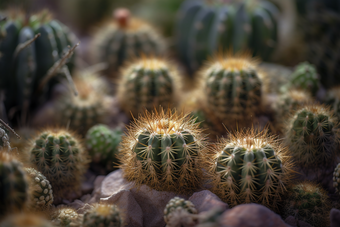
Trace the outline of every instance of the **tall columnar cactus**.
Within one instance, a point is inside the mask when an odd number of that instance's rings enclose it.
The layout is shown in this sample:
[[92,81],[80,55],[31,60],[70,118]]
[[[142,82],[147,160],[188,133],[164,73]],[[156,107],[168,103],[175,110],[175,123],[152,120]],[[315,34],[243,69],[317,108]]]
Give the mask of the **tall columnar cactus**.
[[290,118],[286,128],[285,137],[285,143],[289,148],[289,153],[293,158],[297,164],[306,167],[315,167],[332,163],[339,154],[337,152],[340,136],[339,125],[338,127],[337,122],[328,108],[323,105],[306,105],[295,112]]
[[87,169],[87,165],[89,161],[87,154],[83,148],[80,140],[74,135],[68,131],[61,129],[46,129],[36,136],[29,148],[30,152],[29,153],[31,163],[50,181],[53,189],[55,199],[65,198],[70,191],[76,192],[80,188],[82,175],[84,174]]
[[202,168],[200,159],[205,150],[203,138],[198,125],[193,122],[194,120],[185,115],[169,110],[165,113],[162,109],[160,112],[154,112],[150,113],[146,111],[144,115],[139,117],[129,128],[126,136],[122,140],[120,161],[124,176],[129,181],[135,181],[137,188],[144,183],[155,190],[166,191],[173,191],[183,193],[189,193],[199,187],[202,179]]
[[339,123],[340,121],[340,86],[338,86],[333,88],[327,91],[326,99],[325,103],[330,106],[331,110],[335,112],[334,113],[336,116]]
[[254,55],[259,56],[264,60],[268,60],[276,46],[278,41],[278,35],[277,22],[278,10],[274,5],[267,1],[250,0],[241,2],[236,0],[223,1],[215,0],[210,1],[206,0],[188,0],[183,3],[179,14],[179,18],[177,22],[177,46],[180,58],[191,70],[197,69],[207,58],[210,55],[220,48],[225,49],[231,49],[236,52],[240,51],[251,50]]
[[116,75],[112,72],[117,72],[117,69],[127,60],[143,55],[149,55],[160,56],[164,54],[165,50],[165,45],[163,40],[151,25],[136,18],[131,17],[130,12],[126,9],[119,9],[114,12],[114,22],[110,21],[107,25],[103,26],[103,29],[96,34],[93,46],[96,59],[97,62],[103,62],[107,63],[109,67],[106,74],[111,74],[112,77]]
[[207,164],[206,168],[208,171],[212,180],[212,191],[225,201],[231,206],[233,206],[244,203],[259,203],[272,208],[276,208],[277,204],[281,200],[281,195],[284,191],[291,177],[292,169],[292,163],[286,153],[286,149],[279,145],[278,141],[273,137],[268,135],[266,131],[258,132],[253,129],[249,129],[245,131],[239,131],[231,135],[229,139],[223,139],[210,151],[215,155],[206,154],[205,163]]
[[77,227],[82,225],[83,220],[83,216],[82,214],[78,214],[76,210],[75,209],[64,205],[60,205],[52,212],[51,217],[52,222],[54,226],[59,227]]
[[285,217],[292,216],[299,221],[303,221],[308,223],[316,227],[320,227],[329,226],[329,214],[331,205],[328,199],[327,191],[325,191],[319,186],[311,182],[307,181],[295,184],[288,188],[288,191],[285,200],[283,208],[283,213]]
[[0,212],[1,216],[7,213],[17,211],[25,208],[29,200],[29,190],[28,181],[25,172],[21,163],[12,157],[4,151],[0,151],[0,202],[1,200],[0,207]]
[[201,72],[204,80],[204,85],[203,89],[206,94],[206,106],[219,118],[225,123],[228,122],[246,121],[252,119],[255,115],[261,111],[262,99],[262,83],[256,70],[256,67],[253,61],[243,57],[226,57],[220,56],[215,60],[214,60]]
[[105,125],[100,124],[96,125],[89,129],[86,135],[86,143],[89,153],[92,158],[93,162],[99,164],[104,167],[108,171],[112,171],[114,167],[118,165],[118,157],[117,159],[118,151],[118,146],[121,141],[122,132],[120,129],[112,130]]
[[300,89],[305,90],[309,92],[313,95],[317,94],[316,93],[319,89],[319,80],[317,72],[314,66],[314,65],[311,64],[307,62],[303,62],[296,66],[295,70],[291,76],[290,82],[292,86],[298,89]]
[[52,205],[53,201],[53,193],[51,184],[49,182],[44,175],[43,175],[38,171],[33,168],[24,168],[27,175],[29,179],[30,189],[32,194],[31,196],[31,200],[30,205],[34,208],[39,210],[43,210],[50,207]]
[[44,218],[37,215],[38,214],[30,213],[20,213],[18,214],[13,214],[11,215],[6,217],[0,224],[1,227],[54,227],[54,226],[51,222]]
[[197,214],[197,211],[193,203],[189,201],[178,197],[174,197],[168,202],[164,210],[164,217],[165,223],[168,223],[172,217],[174,212],[187,212],[191,214]]
[[143,112],[144,109],[151,110],[160,106],[164,108],[171,107],[176,103],[178,94],[180,90],[180,83],[178,82],[179,78],[176,71],[172,67],[170,62],[154,57],[144,57],[131,64],[122,72],[122,76],[119,82],[118,93],[118,97],[120,104],[127,114],[131,113],[136,116],[139,113]]
[[83,225],[83,227],[95,227],[99,226],[114,227],[118,227],[122,226],[122,218],[119,210],[116,205],[104,204],[95,204],[94,207],[84,214]]

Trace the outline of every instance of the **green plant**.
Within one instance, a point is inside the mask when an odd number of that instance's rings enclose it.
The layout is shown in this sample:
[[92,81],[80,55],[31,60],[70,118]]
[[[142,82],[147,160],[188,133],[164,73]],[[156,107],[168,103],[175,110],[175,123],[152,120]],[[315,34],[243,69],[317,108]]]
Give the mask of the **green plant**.
[[138,119],[129,127],[126,135],[122,139],[120,157],[121,167],[125,178],[129,181],[134,181],[137,187],[145,184],[156,190],[163,191],[171,191],[183,193],[189,193],[199,187],[202,179],[202,170],[200,160],[201,156],[205,151],[203,137],[199,129],[198,124],[194,124],[194,120],[189,118],[188,115],[179,114],[175,111],[168,110],[166,114],[162,108],[159,113],[157,111],[150,113],[146,111],[144,115],[140,115]]
[[29,190],[28,181],[22,165],[21,163],[4,151],[0,151],[0,202],[1,200],[0,207],[0,216],[4,215],[8,213],[24,209],[27,205],[29,198]]
[[51,184],[49,182],[44,175],[43,175],[38,171],[33,168],[24,168],[24,169],[26,173],[29,178],[29,182],[31,193],[31,200],[30,205],[34,208],[40,210],[42,210],[48,208],[52,205],[53,201],[53,193]]
[[83,148],[80,140],[74,135],[68,131],[61,129],[52,128],[44,130],[35,137],[29,147],[29,154],[30,160],[34,167],[42,173],[51,183],[53,190],[55,199],[65,198],[71,191],[75,192],[80,189],[82,176],[87,169],[87,165],[89,161],[87,154]]
[[196,70],[209,56],[219,49],[231,49],[236,52],[250,50],[253,55],[260,56],[264,61],[269,59],[277,44],[277,32],[278,34],[277,23],[278,9],[271,3],[267,1],[262,1],[250,0],[241,2],[236,0],[223,1],[215,0],[188,0],[183,3],[179,13],[179,18],[177,22],[177,46],[180,59],[188,66],[191,71]]
[[323,105],[319,105],[306,105],[297,110],[289,119],[286,127],[285,138],[285,143],[288,147],[289,153],[293,158],[297,164],[306,167],[311,167],[316,168],[319,164],[319,166],[327,165],[331,162],[338,156],[337,151],[340,135],[339,127],[337,123],[329,109]]
[[292,163],[288,155],[286,157],[286,149],[279,144],[275,137],[269,136],[266,130],[259,132],[253,129],[249,129],[244,131],[238,131],[230,135],[228,139],[222,139],[216,146],[212,148],[211,152],[205,154],[205,158],[206,168],[212,181],[212,186],[211,190],[223,200],[227,202],[229,206],[234,206],[244,203],[259,203],[271,208],[277,208],[277,204],[280,200],[291,177],[292,169]]
[[78,214],[75,209],[64,205],[60,205],[52,212],[51,217],[53,225],[59,227],[76,227],[81,226],[81,225],[83,221],[83,216],[82,214]]
[[326,97],[325,103],[329,106],[330,106],[331,110],[335,112],[334,113],[338,119],[338,122],[340,122],[340,87],[338,86],[328,90]]
[[86,143],[89,153],[92,158],[93,162],[99,164],[104,167],[108,171],[113,171],[114,166],[118,164],[118,157],[117,159],[118,151],[118,146],[121,141],[122,132],[120,129],[112,130],[106,125],[98,124],[100,125],[96,125],[89,129],[86,135]]
[[172,214],[175,212],[179,212],[184,211],[193,214],[197,214],[197,211],[193,203],[189,201],[178,197],[174,197],[168,202],[164,210],[164,217],[165,223],[168,223],[171,218],[172,218]]
[[173,106],[177,101],[177,97],[181,88],[179,87],[180,83],[178,82],[179,78],[175,69],[173,69],[170,62],[154,57],[143,57],[143,58],[134,62],[126,67],[122,72],[122,76],[118,86],[118,92],[117,94],[120,104],[125,112],[129,114],[131,113],[136,116],[144,110],[144,109],[151,110],[160,106],[164,108]]
[[118,227],[122,226],[122,220],[120,212],[117,206],[108,204],[95,204],[94,207],[84,214],[83,225],[83,227],[94,227],[99,226],[114,227]]
[[288,192],[284,201],[283,212],[285,217],[292,216],[296,219],[306,222],[316,227],[322,227],[329,226],[329,221],[330,203],[328,200],[328,196],[326,191],[325,191],[319,186],[311,182],[306,181],[299,183],[295,184],[288,188]]
[[17,214],[13,214],[8,216],[0,223],[0,227],[54,227],[54,225],[49,221],[48,220],[33,213],[21,213]]
[[165,45],[163,40],[151,25],[136,18],[130,17],[130,12],[126,9],[117,9],[114,14],[114,22],[110,21],[106,26],[105,24],[99,32],[95,36],[93,45],[95,56],[97,62],[104,62],[108,64],[107,75],[115,76],[119,67],[121,67],[126,60],[130,60],[136,57],[140,57],[142,55],[147,55],[160,56],[164,54],[165,50]]
[[319,89],[319,80],[317,72],[314,66],[315,65],[310,64],[307,62],[303,62],[296,66],[295,70],[294,71],[291,76],[290,82],[293,87],[299,89],[305,90],[309,92],[313,95],[315,96],[315,95]]

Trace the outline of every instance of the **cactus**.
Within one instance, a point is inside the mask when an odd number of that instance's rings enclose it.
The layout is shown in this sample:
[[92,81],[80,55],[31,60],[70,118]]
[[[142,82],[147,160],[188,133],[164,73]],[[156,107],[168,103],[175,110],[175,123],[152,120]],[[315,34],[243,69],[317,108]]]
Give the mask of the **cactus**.
[[54,226],[51,222],[44,218],[37,215],[38,214],[30,213],[20,213],[18,214],[13,214],[11,215],[6,217],[0,224],[1,227],[54,227]]
[[87,165],[89,161],[87,154],[83,148],[78,138],[68,131],[61,129],[46,129],[36,136],[29,147],[30,152],[29,153],[30,160],[34,167],[44,175],[51,183],[53,190],[55,199],[66,198],[64,196],[71,191],[75,192],[80,189],[81,179],[87,169]]
[[314,66],[314,65],[307,63],[309,62],[304,62],[297,65],[291,77],[290,82],[293,87],[299,89],[305,90],[311,93],[311,94],[315,96],[315,95],[319,89],[319,80],[317,72]]
[[208,64],[206,68],[201,73],[204,80],[204,91],[206,94],[206,98],[205,102],[207,107],[224,123],[245,122],[252,119],[256,113],[261,112],[262,98],[262,83],[256,71],[255,62],[243,57],[238,56],[230,57],[219,56],[217,59]]
[[108,171],[112,171],[114,167],[113,166],[118,164],[117,153],[118,155],[118,146],[121,141],[122,132],[120,129],[114,130],[109,129],[106,125],[96,125],[89,129],[86,135],[86,144],[89,151],[90,156],[91,156],[94,163],[97,163],[104,167]]
[[[112,72],[116,72],[119,67],[127,60],[144,54],[149,55],[160,56],[164,54],[165,50],[165,46],[163,40],[160,36],[154,29],[152,26],[136,18],[130,17],[130,12],[126,9],[117,9],[114,13],[114,24],[110,21],[108,25],[103,26],[102,30],[98,32],[95,37],[93,46],[96,60],[98,62],[103,62],[107,63],[109,67],[106,74],[112,74]],[[114,74],[109,76],[115,76]]]
[[51,215],[52,223],[57,227],[76,227],[81,226],[83,220],[83,216],[82,214],[78,214],[74,208],[68,207],[64,205],[60,205],[53,211]]
[[288,192],[286,196],[285,201],[283,208],[283,212],[285,217],[292,216],[299,221],[300,220],[308,223],[316,227],[320,227],[329,226],[329,221],[330,203],[328,200],[327,192],[325,191],[319,186],[311,182],[305,181],[300,183],[295,184],[288,188]]
[[276,209],[277,204],[281,199],[280,195],[284,193],[287,185],[292,175],[292,163],[286,153],[286,149],[279,144],[275,137],[269,135],[266,130],[259,132],[253,129],[249,129],[244,131],[238,131],[231,135],[229,139],[222,139],[211,151],[214,155],[207,153],[205,159],[206,167],[212,180],[212,186],[211,190],[223,200],[227,202],[229,206],[233,206],[244,203],[259,203],[268,207]]
[[330,106],[331,110],[334,111],[335,114],[337,118],[338,122],[340,122],[340,87],[338,86],[333,88],[327,91],[326,99],[325,103],[329,106]]
[[194,119],[190,119],[187,115],[179,114],[175,111],[168,110],[166,113],[163,109],[150,113],[146,111],[144,115],[140,115],[138,119],[128,129],[127,135],[122,138],[120,157],[121,167],[124,177],[129,181],[135,181],[135,186],[140,187],[143,183],[156,190],[163,191],[171,191],[188,194],[199,187],[202,179],[202,170],[200,160],[201,156],[205,151],[204,138],[199,129],[199,125],[194,123]]
[[337,123],[329,109],[323,105],[306,105],[295,112],[290,118],[286,128],[285,137],[285,143],[289,149],[289,153],[299,166],[316,168],[318,166],[329,165],[338,156],[337,151],[340,135],[339,127]]
[[38,171],[33,168],[24,168],[24,169],[26,173],[29,178],[30,187],[32,192],[31,199],[31,204],[33,208],[41,210],[48,208],[52,205],[53,201],[52,187],[48,180]]
[[187,212],[191,214],[197,214],[197,211],[193,203],[189,201],[178,197],[174,197],[168,202],[164,210],[164,217],[165,223],[167,223],[168,224],[173,215],[171,215],[175,212],[179,212],[183,211]]
[[277,24],[278,9],[271,3],[267,1],[261,1],[251,0],[242,2],[235,0],[227,1],[188,0],[183,3],[179,13],[179,18],[177,22],[177,47],[180,58],[188,67],[192,71],[196,70],[206,60],[208,56],[214,53],[218,48],[227,50],[231,49],[236,52],[240,51],[251,50],[254,55],[259,56],[264,60],[268,60],[276,46],[278,33]]
[[16,211],[24,209],[27,205],[29,198],[28,181],[25,173],[21,163],[12,157],[4,151],[0,151],[0,186],[1,184],[0,191],[0,212],[1,216],[7,213]]
[[95,204],[94,207],[84,214],[83,225],[83,227],[94,227],[99,226],[114,227],[118,227],[122,226],[122,220],[121,215],[119,210],[116,205],[102,204]]
[[130,65],[122,72],[122,76],[119,82],[118,92],[117,96],[120,104],[126,113],[131,113],[135,116],[142,112],[145,108],[150,111],[161,106],[164,108],[170,107],[176,103],[178,94],[180,90],[179,83],[175,80],[179,80],[177,73],[171,66],[171,63],[168,62],[155,57],[143,57],[142,59],[138,60]]
[[12,148],[11,148],[9,140],[9,137],[7,133],[4,129],[0,127],[0,150],[4,150],[11,151]]

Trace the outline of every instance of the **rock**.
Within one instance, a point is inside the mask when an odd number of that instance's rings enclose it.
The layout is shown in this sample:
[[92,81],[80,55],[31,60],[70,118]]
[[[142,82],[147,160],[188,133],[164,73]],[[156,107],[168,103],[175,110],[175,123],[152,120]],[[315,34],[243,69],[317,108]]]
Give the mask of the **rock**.
[[199,213],[209,211],[213,209],[226,210],[229,208],[228,204],[221,201],[221,199],[210,191],[206,190],[202,190],[204,191],[196,192],[188,199],[195,205],[195,206],[198,212]]
[[83,195],[92,193],[92,192],[94,188],[94,182],[96,178],[96,176],[92,171],[88,170],[84,175],[82,184],[81,188],[82,192]]
[[289,225],[285,224],[281,217],[269,209],[264,206],[257,204],[242,204],[224,212],[220,220],[220,226],[227,227],[289,227]]
[[312,227],[311,225],[303,221],[295,219],[293,216],[290,216],[286,218],[285,221],[285,222],[293,227]]
[[90,203],[98,202],[100,197],[101,187],[102,183],[104,180],[106,176],[97,176],[94,182],[94,189],[92,193],[92,198],[87,202]]
[[107,175],[103,181],[102,181],[100,189],[100,198],[106,198],[111,196],[111,195],[123,190],[127,190],[132,188],[133,187],[133,183],[126,181],[123,177],[123,173],[121,169],[114,171]]
[[339,227],[340,225],[340,210],[336,209],[332,208],[334,209],[331,209],[330,216],[331,227]]

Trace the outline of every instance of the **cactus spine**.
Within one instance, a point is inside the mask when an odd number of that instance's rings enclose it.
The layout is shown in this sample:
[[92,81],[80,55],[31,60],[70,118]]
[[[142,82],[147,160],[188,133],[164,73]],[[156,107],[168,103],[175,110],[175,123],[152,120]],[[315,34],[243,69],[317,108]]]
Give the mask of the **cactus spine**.
[[164,210],[164,217],[165,223],[169,223],[170,219],[173,218],[174,215],[173,214],[177,212],[187,212],[191,214],[197,214],[197,211],[193,203],[189,201],[178,197],[174,197],[168,202]]
[[114,227],[118,227],[122,226],[122,220],[121,215],[119,210],[116,205],[102,204],[95,204],[93,208],[84,214],[83,225],[83,227],[94,227],[99,226]]
[[207,154],[205,160],[212,180],[213,186],[211,190],[231,206],[233,206],[244,203],[250,203],[255,202],[272,208],[276,208],[277,204],[280,200],[280,195],[284,192],[292,172],[291,168],[292,164],[290,160],[286,155],[286,149],[280,146],[274,137],[268,135],[266,131],[258,132],[253,129],[249,129],[246,131],[239,131],[232,135],[230,135],[230,139],[224,139],[220,141],[215,148],[212,149],[213,156]]
[[30,148],[30,160],[37,170],[39,170],[51,183],[54,193],[54,197],[59,199],[64,197],[67,192],[79,190],[81,177],[86,172],[88,161],[88,157],[81,144],[78,138],[68,131],[61,129],[47,129],[38,134],[32,142]]
[[200,161],[201,155],[204,151],[203,137],[199,129],[198,124],[194,124],[194,120],[189,118],[188,115],[179,114],[170,110],[165,113],[162,109],[160,112],[145,112],[144,116],[140,116],[128,129],[127,135],[122,139],[121,166],[125,178],[130,181],[135,181],[137,188],[144,183],[155,190],[166,191],[171,191],[183,193],[188,193],[196,189],[200,186],[202,175],[202,171]]
[[68,207],[64,205],[59,205],[56,210],[54,210],[51,216],[52,222],[55,225],[53,226],[62,227],[76,227],[81,226],[83,220],[83,216],[82,214],[78,214],[74,208]]
[[314,66],[315,65],[310,64],[307,62],[303,62],[296,66],[295,70],[291,76],[290,82],[294,88],[305,90],[309,92],[314,96],[319,89],[319,81],[317,72]]

